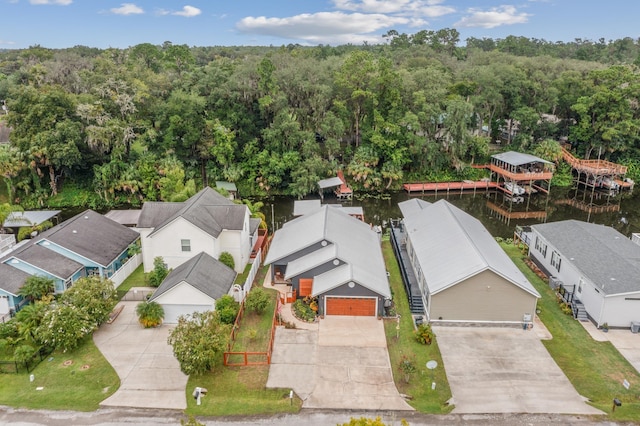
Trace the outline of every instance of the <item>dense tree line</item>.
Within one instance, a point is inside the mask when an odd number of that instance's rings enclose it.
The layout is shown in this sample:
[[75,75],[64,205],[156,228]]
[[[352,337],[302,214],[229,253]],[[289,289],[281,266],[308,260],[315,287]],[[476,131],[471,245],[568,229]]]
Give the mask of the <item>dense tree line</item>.
[[468,165],[486,160],[489,144],[499,140],[511,149],[543,153],[549,151],[549,141],[565,137],[583,158],[597,156],[638,166],[640,115],[639,103],[640,79],[636,65],[640,44],[630,39],[594,42],[554,43],[510,36],[503,40],[471,39],[461,48],[458,31],[447,29],[406,35],[391,31],[385,35],[388,43],[374,46],[190,47],[166,42],[162,45],[142,44],[126,49],[95,49],[82,46],[57,51],[39,46],[0,52],[0,99],[5,101],[9,112],[0,118],[11,130],[9,143],[0,147],[0,172],[12,202],[30,206],[45,206],[61,191],[76,190],[85,205],[106,205],[147,200],[181,200],[215,180],[235,181],[244,194],[288,194],[301,197],[315,190],[317,181],[342,169],[356,190],[381,191],[398,188],[402,181],[448,177],[467,178],[477,172]]

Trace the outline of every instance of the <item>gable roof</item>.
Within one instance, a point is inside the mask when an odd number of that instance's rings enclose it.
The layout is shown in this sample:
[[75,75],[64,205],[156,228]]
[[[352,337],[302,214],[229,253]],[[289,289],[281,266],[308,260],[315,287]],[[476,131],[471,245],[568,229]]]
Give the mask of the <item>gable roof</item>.
[[150,236],[178,218],[183,218],[213,237],[217,238],[223,230],[243,230],[247,205],[237,204],[223,196],[210,187],[206,187],[183,203],[168,203],[156,202],[144,203],[140,217],[138,226],[142,228],[154,228]]
[[[281,229],[276,232],[264,263],[269,264],[294,254],[303,249],[326,241],[327,245],[335,245],[335,258],[339,259],[346,263],[350,279],[385,297],[391,296],[378,235],[372,230],[370,226],[338,209],[324,205],[319,209],[286,223]],[[314,255],[308,255],[292,263],[296,269],[300,269],[301,265],[311,265],[321,259],[326,259],[326,255],[330,249],[324,248],[322,252]],[[314,294],[319,289],[314,280]]]
[[21,227],[38,225],[58,215],[62,211],[58,210],[43,210],[39,211],[27,211],[11,212],[6,218],[3,226],[7,228],[16,227]]
[[574,265],[607,295],[635,292],[640,291],[640,246],[635,243],[612,227],[575,220],[565,220],[549,223],[532,225],[531,228],[536,230],[552,245],[560,252],[561,256]]
[[41,246],[34,242],[30,241],[29,243],[10,253],[3,259],[4,263],[11,267],[12,259],[31,265],[63,280],[69,279],[78,271],[84,268],[85,266],[59,253]]
[[432,294],[442,291],[485,270],[490,270],[531,294],[540,297],[540,295],[481,223],[475,218],[444,200],[440,200],[432,204],[405,216],[404,221],[406,231],[426,279],[429,290]]
[[506,163],[512,165],[516,166],[531,163],[542,163],[551,164],[551,162],[530,154],[513,151],[509,151],[501,153],[492,155],[491,157],[497,159]]
[[169,273],[150,299],[152,301],[181,283],[185,282],[212,298],[216,300],[228,293],[233,284],[237,274],[235,271],[204,252],[201,253],[180,265]]
[[26,280],[30,275],[16,268],[6,264],[0,262],[0,289],[1,289],[15,296],[17,296],[20,289]]
[[105,267],[111,263],[126,250],[129,246],[139,238],[139,233],[104,216],[92,210],[88,210],[40,234],[37,244],[42,244],[43,240],[49,241]]
[[428,207],[432,204],[419,198],[415,198],[409,200],[398,203],[398,205],[403,216],[406,217],[422,210]]

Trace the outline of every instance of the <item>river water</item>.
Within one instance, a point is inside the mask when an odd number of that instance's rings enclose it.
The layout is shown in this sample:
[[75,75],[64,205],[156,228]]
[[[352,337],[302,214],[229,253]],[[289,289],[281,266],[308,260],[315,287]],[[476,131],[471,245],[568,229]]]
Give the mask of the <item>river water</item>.
[[[559,188],[553,187],[549,195],[540,193],[532,195],[519,204],[509,204],[502,193],[479,191],[475,193],[445,192],[429,195],[409,195],[406,191],[394,192],[385,198],[359,197],[356,193],[353,200],[341,202],[325,195],[325,203],[337,203],[347,206],[362,206],[366,222],[385,228],[390,219],[402,218],[398,203],[416,197],[432,202],[444,199],[480,220],[494,237],[512,237],[516,225],[525,225],[570,219],[574,219],[611,226],[630,238],[631,233],[640,232],[640,194],[626,191],[616,196],[574,188]],[[270,229],[279,229],[287,221],[293,219],[294,198],[281,196],[259,199],[265,204],[262,209]],[[545,217],[522,219],[510,218],[507,214],[510,206],[512,212],[528,212],[534,215]],[[502,210],[502,214],[496,212],[497,207]],[[319,199],[319,196],[304,199]]]

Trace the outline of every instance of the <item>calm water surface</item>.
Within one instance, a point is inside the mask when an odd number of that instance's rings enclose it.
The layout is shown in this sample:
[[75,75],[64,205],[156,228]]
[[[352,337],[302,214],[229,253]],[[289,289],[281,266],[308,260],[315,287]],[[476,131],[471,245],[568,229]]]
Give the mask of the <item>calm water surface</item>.
[[[524,203],[511,205],[513,212],[546,212],[546,219],[510,219],[495,212],[490,205],[498,206],[507,211],[510,206],[501,193],[487,192],[466,193],[452,192],[448,194],[440,192],[436,195],[410,195],[404,191],[392,193],[389,199],[377,199],[368,197],[358,200],[357,194],[352,201],[340,202],[334,198],[325,196],[325,203],[339,203],[345,206],[359,206],[363,207],[366,222],[386,227],[389,220],[402,217],[397,203],[416,197],[432,202],[443,198],[480,220],[493,236],[512,237],[515,225],[529,225],[538,223],[574,219],[612,226],[622,233],[628,236],[635,232],[640,232],[640,189],[636,188],[635,193],[626,192],[613,196],[572,188],[552,188],[551,193],[548,197],[544,194],[531,194],[528,207],[526,197]],[[261,199],[264,204],[262,211],[266,216],[268,225],[277,230],[287,221],[293,218],[294,197],[275,196]],[[575,206],[580,204],[586,211]],[[320,198],[317,196],[304,199]],[[588,209],[590,203],[592,208]]]

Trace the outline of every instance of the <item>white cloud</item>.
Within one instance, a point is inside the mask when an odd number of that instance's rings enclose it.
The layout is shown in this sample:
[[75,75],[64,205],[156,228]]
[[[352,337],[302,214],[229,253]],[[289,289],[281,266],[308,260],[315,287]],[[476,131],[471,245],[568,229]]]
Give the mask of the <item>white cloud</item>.
[[0,39],[0,45],[14,45],[15,43],[16,42],[4,40]]
[[441,5],[444,0],[333,0],[335,7],[340,10],[356,11],[368,13],[379,13],[403,15],[415,15],[423,17],[437,17],[456,12],[454,7]]
[[187,5],[188,6],[184,6],[182,10],[177,12],[172,13],[175,15],[186,17],[194,17],[199,15],[202,13],[201,10],[195,7]]
[[483,11],[476,9],[468,9],[469,16],[463,18],[454,24],[454,27],[477,27],[489,29],[504,25],[509,25],[526,23],[531,15],[524,13],[518,13],[514,6],[502,6],[493,8],[488,11]]
[[241,32],[286,38],[303,40],[315,44],[332,44],[355,43],[359,44],[365,41],[369,43],[380,43],[384,41],[380,35],[370,34],[376,31],[393,26],[407,24],[411,21],[408,18],[381,14],[369,14],[355,13],[349,14],[341,12],[321,12],[310,14],[302,14],[290,17],[281,18],[253,17],[245,17],[235,25]]
[[50,5],[48,4],[55,5],[64,5],[64,6],[72,4],[73,0],[30,0],[30,3],[34,5]]
[[143,14],[144,10],[136,5],[131,3],[124,3],[118,8],[114,8],[110,9],[111,13],[117,14],[120,15]]

